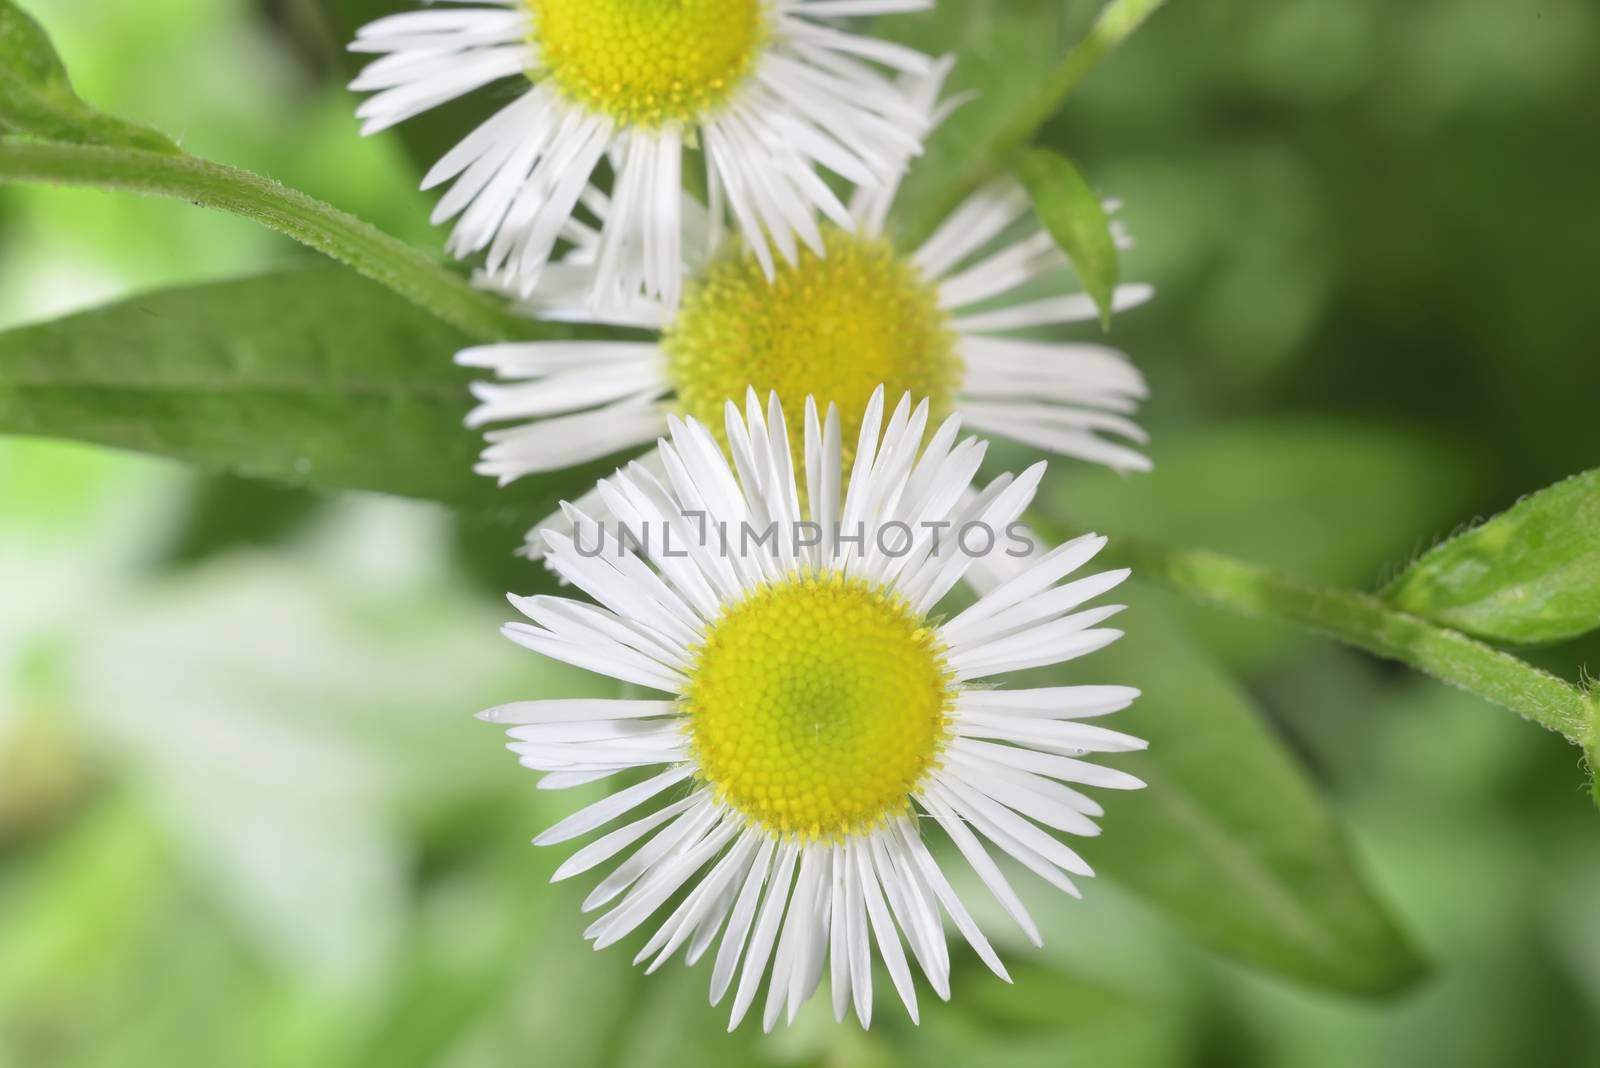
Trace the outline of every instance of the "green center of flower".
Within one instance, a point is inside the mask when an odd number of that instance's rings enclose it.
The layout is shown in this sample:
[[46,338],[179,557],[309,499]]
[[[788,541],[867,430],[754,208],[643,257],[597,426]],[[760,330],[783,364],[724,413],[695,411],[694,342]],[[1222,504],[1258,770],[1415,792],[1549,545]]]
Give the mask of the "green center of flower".
[[540,64],[567,96],[626,125],[654,126],[665,122],[691,120],[720,106],[750,72],[769,35],[763,0],[523,0],[533,16],[532,42],[539,50]]
[[891,404],[906,392],[930,401],[936,419],[949,413],[963,370],[947,314],[940,306],[936,290],[885,239],[857,237],[831,226],[824,229],[825,257],[803,248],[796,264],[781,264],[770,283],[752,255],[733,255],[714,263],[690,289],[675,320],[663,336],[668,375],[683,411],[723,436],[723,407],[728,399],[741,403],[750,386],[764,399],[775,390],[783,404],[797,457],[803,440],[803,402],[810,395],[824,412],[829,401],[838,406],[847,464],[871,393],[882,383]]
[[857,579],[823,573],[794,575],[726,608],[698,651],[682,701],[690,720],[692,750],[701,776],[722,800],[771,833],[834,839],[875,827],[908,809],[908,796],[932,767],[947,738],[954,694],[938,634],[902,599]]

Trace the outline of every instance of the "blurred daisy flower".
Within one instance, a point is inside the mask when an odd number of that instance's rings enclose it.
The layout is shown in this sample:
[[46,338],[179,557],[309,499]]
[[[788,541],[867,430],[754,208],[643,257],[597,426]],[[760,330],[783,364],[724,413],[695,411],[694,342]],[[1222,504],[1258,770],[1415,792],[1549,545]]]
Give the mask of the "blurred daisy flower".
[[[1104,647],[1122,632],[1098,626],[1121,607],[1080,608],[1127,576],[1118,570],[1064,582],[1105,544],[1087,535],[1032,560],[1012,578],[946,621],[930,614],[973,562],[950,541],[930,543],[929,525],[1007,527],[1030,504],[1045,464],[967,494],[985,449],[950,417],[926,439],[932,406],[903,399],[887,418],[881,389],[865,405],[852,460],[845,460],[838,409],[805,402],[798,465],[780,403],[727,405],[725,429],[732,465],[712,431],[694,419],[672,418],[660,451],[662,479],[635,464],[601,483],[600,495],[633,533],[628,537],[574,508],[575,535],[550,534],[551,566],[599,604],[551,596],[511,599],[531,622],[507,624],[505,634],[538,653],[671,696],[663,699],[525,701],[488,710],[482,718],[510,725],[511,749],[554,790],[646,768],[650,777],[609,794],[539,835],[537,844],[562,843],[626,820],[574,853],[555,873],[558,880],[609,865],[584,907],[606,910],[585,932],[599,949],[628,937],[682,894],[636,955],[654,971],[682,949],[692,964],[717,945],[710,981],[713,1004],[734,991],[730,1030],[747,1014],[765,981],[764,1027],[793,1016],[829,972],[835,1014],[870,1022],[874,948],[913,1020],[918,1012],[909,954],[940,998],[949,998],[950,961],[941,910],[995,974],[1008,974],[929,849],[924,833],[937,824],[995,899],[1036,945],[1038,928],[989,853],[992,846],[1068,894],[1091,869],[1048,829],[1095,836],[1101,807],[1075,787],[1139,788],[1139,779],[1082,759],[1089,753],[1143,749],[1142,740],[1082,721],[1127,707],[1138,691],[1106,685],[995,689],[995,675],[1067,661]],[[865,527],[861,542],[829,533],[806,545],[732,535],[750,524],[795,528],[805,519],[824,532]],[[898,523],[917,532],[889,553],[875,534]],[[677,539],[648,535],[671,527]]]
[[[654,341],[575,340],[494,344],[463,350],[458,363],[495,372],[502,381],[478,383],[469,425],[511,424],[490,429],[477,470],[503,482],[590,461],[655,441],[674,412],[696,417],[720,436],[721,405],[751,389],[774,392],[794,406],[807,395],[840,408],[847,442],[855,437],[868,396],[880,385],[928,399],[937,418],[958,411],[970,427],[1047,451],[1132,472],[1151,466],[1136,446],[1147,439],[1130,417],[1147,391],[1144,378],[1122,353],[1097,343],[1033,340],[1014,335],[1025,328],[1094,321],[1098,312],[1087,293],[1060,291],[1073,284],[1069,259],[1037,222],[1022,186],[1008,177],[977,192],[909,256],[896,250],[883,234],[897,184],[857,192],[851,204],[852,227],[823,224],[819,235],[826,254],[804,250],[769,279],[760,257],[734,240],[703,258],[678,309],[642,298],[596,310],[583,304],[596,249],[583,246],[551,269],[538,297],[522,306],[537,317],[653,329]],[[1151,297],[1149,285],[1117,286],[1112,305],[1123,310]],[[930,116],[944,65],[923,84],[919,107]],[[538,528],[565,525],[555,517],[530,533],[526,554],[542,556]],[[603,507],[593,493],[580,502],[586,509]],[[791,406],[786,414],[797,428],[801,411]],[[655,456],[645,456],[645,467],[659,470]],[[702,211],[697,223],[716,231]]]
[[[802,245],[818,256],[823,250],[813,219],[816,211],[847,227],[851,217],[817,169],[869,187],[892,179],[906,157],[919,152],[924,117],[906,102],[891,73],[925,73],[930,59],[902,46],[845,32],[832,23],[838,18],[930,9],[934,0],[483,0],[475,6],[445,6],[381,18],[359,30],[352,51],[382,54],[352,82],[352,89],[375,92],[357,111],[368,135],[504,79],[522,79],[524,91],[442,157],[424,178],[424,189],[454,181],[433,212],[436,224],[460,216],[447,246],[459,258],[487,249],[487,270],[504,285],[524,295],[533,291],[558,241],[582,241],[595,247],[594,293],[601,297],[642,291],[673,306],[681,281],[683,153],[689,148],[703,151],[710,199],[735,217],[744,241],[770,274],[774,247],[785,261],[797,262]],[[604,164],[612,175],[609,196],[588,184]],[[604,221],[593,227],[581,217],[580,206]]]

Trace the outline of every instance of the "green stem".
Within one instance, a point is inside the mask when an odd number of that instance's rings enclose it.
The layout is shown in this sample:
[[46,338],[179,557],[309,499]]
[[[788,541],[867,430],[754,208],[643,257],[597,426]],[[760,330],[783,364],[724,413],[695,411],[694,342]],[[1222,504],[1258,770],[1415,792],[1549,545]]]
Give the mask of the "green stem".
[[462,278],[407,245],[351,215],[290,188],[244,170],[191,157],[125,148],[0,139],[0,179],[113,189],[173,197],[243,216],[284,234],[343,263],[481,341],[518,337],[527,327],[496,298],[475,289]]
[[1595,728],[1595,707],[1590,697],[1576,686],[1493,647],[1394,608],[1368,593],[1307,583],[1218,553],[1201,550],[1179,550],[1123,538],[1115,542],[1138,574],[1163,583],[1197,601],[1256,618],[1299,626],[1403,663],[1510,710],[1582,746]]
[[1044,78],[1038,87],[984,143],[972,146],[965,157],[971,161],[908,230],[905,247],[917,247],[930,236],[934,228],[1001,167],[1009,164],[1016,150],[1031,141],[1087,76],[1167,0],[1110,0],[1086,36]]

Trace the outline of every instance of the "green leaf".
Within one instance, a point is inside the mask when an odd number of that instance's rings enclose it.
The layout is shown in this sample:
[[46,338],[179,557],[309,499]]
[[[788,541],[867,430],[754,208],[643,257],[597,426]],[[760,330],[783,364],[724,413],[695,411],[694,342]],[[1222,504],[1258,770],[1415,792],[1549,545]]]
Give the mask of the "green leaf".
[[1558,642],[1600,628],[1600,468],[1573,477],[1531,495],[1489,521],[1428,551],[1386,589],[1385,597],[1401,609],[1486,639],[1514,643]]
[[1150,741],[1149,750],[1123,759],[1122,766],[1147,781],[1147,789],[1106,799],[1105,835],[1083,843],[1082,851],[1093,867],[1147,898],[1197,941],[1248,964],[1317,986],[1364,994],[1392,994],[1408,988],[1423,975],[1424,966],[1366,879],[1338,820],[1246,695],[1170,622],[1171,603],[1147,589],[1133,588],[1127,635],[1088,663],[1057,673],[1059,682],[1136,682],[1144,693],[1116,726]]
[[1101,200],[1070,161],[1062,155],[1047,149],[1033,149],[1022,154],[1015,165],[1017,173],[1029,192],[1041,222],[1070,259],[1081,283],[1098,308],[1103,328],[1110,329],[1112,310],[1112,296],[1118,280],[1118,254]]
[[0,128],[29,136],[60,141],[129,147],[172,153],[179,151],[171,140],[154,130],[99,113],[79,98],[47,36],[38,23],[9,0],[0,0]]
[[237,214],[275,230],[348,265],[479,340],[495,340],[526,335],[529,323],[510,312],[503,300],[472,287],[466,280],[400,241],[345,212],[271,180],[240,169],[187,156],[91,145],[17,142],[0,138],[0,180],[32,181],[154,194],[182,199],[199,206]]
[[543,517],[559,499],[588,488],[603,463],[521,483],[504,492],[470,470],[482,441],[461,422],[472,401],[466,388],[473,375],[453,365],[452,354],[469,342],[467,336],[347,269],[319,266],[156,293],[62,319],[0,333],[0,432],[58,437],[153,453],[214,471],[326,489],[361,489],[440,501],[494,518],[511,529]]

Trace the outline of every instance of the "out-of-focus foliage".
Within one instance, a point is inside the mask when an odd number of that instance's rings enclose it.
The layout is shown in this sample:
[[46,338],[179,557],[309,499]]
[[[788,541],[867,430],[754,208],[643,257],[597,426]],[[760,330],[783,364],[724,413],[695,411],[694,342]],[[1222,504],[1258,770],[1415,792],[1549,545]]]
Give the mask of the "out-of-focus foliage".
[[[1587,1063],[1600,1041],[1600,838],[1575,786],[1575,751],[1478,702],[1329,646],[1199,612],[1183,614],[1190,637],[1224,655],[1260,712],[1351,823],[1348,845],[1433,969],[1404,999],[1377,1002],[1318,993],[1225,963],[1107,879],[1090,882],[1084,903],[1015,880],[1047,934],[1044,951],[1004,944],[1017,985],[958,964],[953,997],[913,1030],[884,1005],[870,1035],[811,1008],[792,1033],[723,1035],[699,970],[642,977],[621,950],[594,955],[579,938],[581,886],[545,884],[558,859],[525,840],[577,799],[538,793],[471,711],[534,692],[582,693],[586,681],[499,646],[493,628],[506,610],[448,560],[458,544],[521,590],[538,572],[505,554],[517,530],[464,538],[433,507],[359,498],[306,505],[289,496],[282,531],[173,567],[177,547],[206,541],[192,477],[154,461],[10,439],[0,450],[0,1063],[26,1065],[638,1065],[1362,1065]],[[1117,319],[1111,336],[1150,376],[1154,475],[1116,480],[1055,465],[1050,491],[1083,524],[1227,549],[1313,577],[1374,587],[1458,525],[1600,461],[1591,410],[1600,390],[1589,312],[1600,217],[1592,208],[1600,14],[1587,0],[1172,3],[1082,88],[1045,138],[1111,197],[1138,243],[1122,273],[1158,286],[1152,305]],[[329,11],[318,0],[24,0],[53,36],[82,98],[175,136],[187,151],[266,173],[429,248],[440,240],[398,137],[358,140]],[[294,247],[248,223],[175,204],[78,191],[0,187],[0,324],[34,321],[161,286],[210,283],[282,265]],[[1094,15],[1090,4],[944,0],[935,19],[957,25],[965,55],[954,82],[988,92],[955,115],[930,170],[962,164],[961,124],[1021,92]],[[1159,610],[1140,598],[1119,672],[1149,675],[1152,705],[1127,713],[1134,734],[1179,729],[1191,667],[1155,635]],[[1541,662],[1574,678],[1600,651],[1593,636],[1541,650]],[[1108,807],[1106,849],[1163,848],[1138,836],[1139,810]]]

